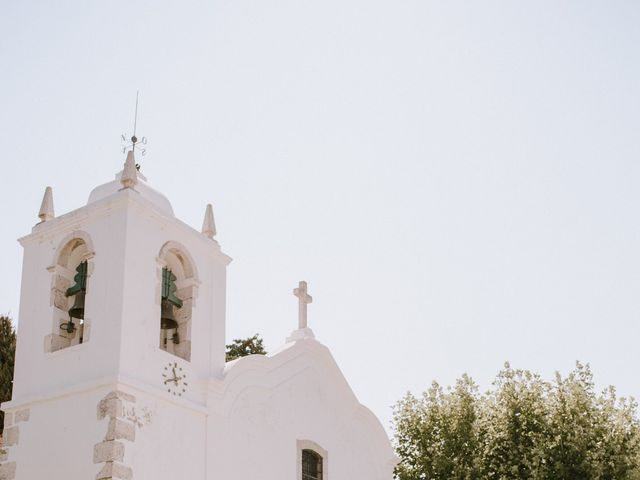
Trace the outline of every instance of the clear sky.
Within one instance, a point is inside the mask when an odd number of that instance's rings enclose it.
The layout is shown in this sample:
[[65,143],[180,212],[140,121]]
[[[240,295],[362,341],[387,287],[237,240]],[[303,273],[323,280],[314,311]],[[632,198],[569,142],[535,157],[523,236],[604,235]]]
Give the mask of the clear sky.
[[315,302],[309,307],[310,324],[319,340],[328,345],[359,398],[389,426],[390,408],[408,389],[420,393],[435,379],[447,385],[467,371],[485,390],[505,360],[550,378],[555,370],[566,372],[579,360],[592,363],[598,385],[615,384],[621,394],[640,396],[640,70],[640,2],[618,1],[237,0],[179,2],[153,1],[4,2],[0,21],[0,142],[2,146],[0,310],[17,317],[22,253],[15,239],[31,231],[46,184],[52,186],[58,215],[83,205],[92,187],[110,180],[123,164],[119,134],[131,132],[135,92],[141,90],[138,133],[150,139],[142,167],[151,184],[169,196],[178,217],[199,229],[206,202],[213,202],[221,246],[234,260],[229,269],[228,339],[261,333],[269,350],[277,348],[296,325],[297,304],[291,290],[305,278]]

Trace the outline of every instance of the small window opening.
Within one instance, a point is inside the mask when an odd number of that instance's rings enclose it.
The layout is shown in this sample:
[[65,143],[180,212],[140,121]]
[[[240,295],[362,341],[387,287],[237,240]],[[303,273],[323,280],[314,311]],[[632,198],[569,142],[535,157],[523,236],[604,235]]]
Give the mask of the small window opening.
[[322,456],[321,456],[313,450],[305,449],[302,452],[302,480],[322,480],[323,462]]

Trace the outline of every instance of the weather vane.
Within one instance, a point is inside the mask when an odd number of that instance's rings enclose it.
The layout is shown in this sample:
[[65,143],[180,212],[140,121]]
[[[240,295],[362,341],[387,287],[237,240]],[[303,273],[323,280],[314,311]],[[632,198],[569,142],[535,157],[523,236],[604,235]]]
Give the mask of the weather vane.
[[[129,139],[127,133],[121,134],[122,147],[122,151],[124,154],[129,147],[134,153],[136,146],[139,146],[139,150],[142,156],[146,155],[146,150],[147,140],[145,136],[139,139],[136,135],[138,104],[139,93],[137,90],[136,97],[136,102],[134,119],[133,134]],[[139,169],[139,165],[136,165],[138,169]]]

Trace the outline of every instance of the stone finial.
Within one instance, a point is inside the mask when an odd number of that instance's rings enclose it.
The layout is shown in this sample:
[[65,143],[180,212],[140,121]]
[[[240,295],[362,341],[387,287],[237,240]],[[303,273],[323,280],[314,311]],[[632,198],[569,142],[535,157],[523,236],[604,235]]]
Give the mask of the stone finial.
[[133,151],[129,151],[125,162],[123,171],[121,177],[121,182],[124,188],[133,188],[138,182],[138,173],[136,165]]
[[39,213],[38,215],[42,223],[51,220],[55,217],[52,193],[52,188],[49,186],[47,186],[44,194]]
[[215,223],[212,206],[211,204],[207,204],[204,218],[202,228],[202,233],[209,238],[213,239],[217,233]]

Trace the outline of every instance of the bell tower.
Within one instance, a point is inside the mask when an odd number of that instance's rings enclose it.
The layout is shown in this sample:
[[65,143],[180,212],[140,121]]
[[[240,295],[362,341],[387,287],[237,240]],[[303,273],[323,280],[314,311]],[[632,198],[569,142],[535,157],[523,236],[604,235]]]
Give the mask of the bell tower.
[[211,205],[207,206],[201,232],[177,219],[167,198],[150,186],[136,165],[133,151],[129,151],[122,171],[112,181],[93,189],[86,205],[56,218],[51,188],[46,189],[37,223],[30,234],[19,239],[24,252],[13,399],[1,406],[6,413],[5,453],[0,454],[0,479],[66,478],[71,480],[82,479],[133,478],[132,463],[149,466],[149,470],[140,474],[152,474],[155,456],[172,455],[177,459],[168,467],[167,478],[186,477],[200,478],[203,453],[174,438],[170,425],[181,425],[181,433],[197,438],[204,435],[208,379],[220,377],[225,364],[225,320],[226,268],[231,259],[219,249]]

